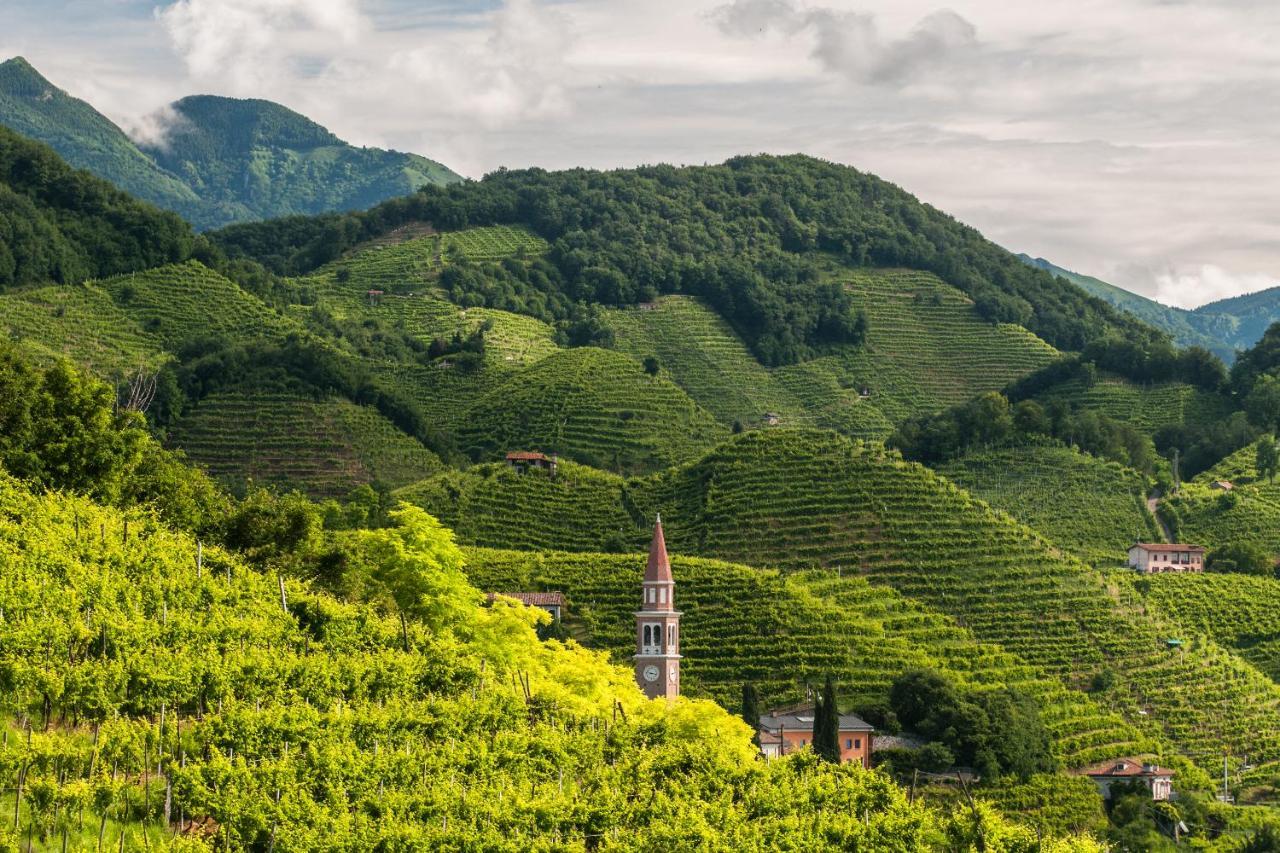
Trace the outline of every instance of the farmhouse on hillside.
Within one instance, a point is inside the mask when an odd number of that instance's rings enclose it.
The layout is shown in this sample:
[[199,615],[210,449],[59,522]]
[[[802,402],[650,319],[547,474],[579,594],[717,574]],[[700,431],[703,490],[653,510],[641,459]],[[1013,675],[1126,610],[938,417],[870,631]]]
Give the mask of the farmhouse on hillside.
[[1139,782],[1150,791],[1153,801],[1168,801],[1172,796],[1172,779],[1174,771],[1154,764],[1144,763],[1128,757],[1096,765],[1085,770],[1084,774],[1094,781],[1103,797],[1110,800],[1112,786],[1118,783],[1126,783]]
[[505,457],[507,464],[520,473],[524,473],[530,469],[545,470],[554,475],[558,465],[558,458],[557,454],[546,455],[536,451],[514,451],[507,453]]
[[1203,572],[1206,549],[1202,546],[1185,544],[1143,543],[1139,542],[1130,547],[1128,553],[1128,566],[1140,573],[1147,574],[1173,572]]
[[[758,736],[762,753],[769,758],[786,755],[812,744],[815,719],[815,711],[812,702],[773,710],[759,719]],[[874,728],[858,716],[851,714],[842,714],[839,718],[839,741],[842,763],[857,761],[865,768],[870,767]]]
[[491,592],[486,595],[490,603],[500,596],[514,599],[527,606],[540,608],[548,612],[553,619],[563,619],[566,604],[564,593],[557,591],[544,592]]

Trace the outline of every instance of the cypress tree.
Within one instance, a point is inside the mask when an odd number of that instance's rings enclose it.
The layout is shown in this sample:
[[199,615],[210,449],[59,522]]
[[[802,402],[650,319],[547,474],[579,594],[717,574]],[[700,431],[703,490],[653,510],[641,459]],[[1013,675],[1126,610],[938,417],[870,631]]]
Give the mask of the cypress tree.
[[742,698],[741,715],[743,719],[753,729],[753,743],[759,747],[759,731],[760,715],[758,705],[758,695],[753,683],[745,681],[742,686]]
[[815,710],[814,735],[814,750],[818,756],[831,763],[840,764],[841,754],[839,740],[839,714],[833,678],[828,675],[820,700]]

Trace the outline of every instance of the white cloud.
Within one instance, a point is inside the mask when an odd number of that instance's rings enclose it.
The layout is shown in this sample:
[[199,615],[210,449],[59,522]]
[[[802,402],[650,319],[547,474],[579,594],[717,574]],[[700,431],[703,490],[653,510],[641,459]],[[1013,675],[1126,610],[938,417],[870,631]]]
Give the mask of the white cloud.
[[1259,273],[1247,274],[1236,274],[1212,264],[1205,264],[1196,268],[1161,272],[1155,276],[1156,289],[1151,298],[1168,305],[1186,308],[1193,308],[1216,300],[1273,287],[1280,283],[1280,276]]
[[127,116],[121,120],[121,128],[134,142],[143,147],[162,150],[167,150],[173,132],[183,127],[188,120],[170,104],[161,107],[155,111],[138,116]]

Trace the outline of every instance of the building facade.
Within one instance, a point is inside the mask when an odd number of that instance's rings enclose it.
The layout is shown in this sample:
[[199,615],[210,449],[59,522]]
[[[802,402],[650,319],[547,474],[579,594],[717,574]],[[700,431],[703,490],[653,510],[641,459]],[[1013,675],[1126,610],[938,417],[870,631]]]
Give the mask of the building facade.
[[[789,754],[806,747],[812,747],[815,716],[814,710],[810,707],[783,711],[773,711],[759,719],[758,737],[763,755],[771,758]],[[870,767],[874,728],[856,715],[844,714],[839,717],[839,741],[842,763],[857,761],[864,767]]]
[[1118,783],[1129,783],[1138,782],[1151,792],[1153,801],[1165,801],[1173,798],[1172,786],[1173,770],[1127,758],[1122,758],[1090,768],[1084,772],[1098,787],[1100,794],[1105,798],[1110,799],[1112,786]]
[[1150,543],[1136,543],[1128,550],[1128,561],[1130,568],[1145,574],[1172,572],[1203,572],[1206,548],[1197,545]]
[[680,694],[680,613],[674,608],[674,585],[661,520],[660,516],[656,521],[642,588],[642,607],[636,614],[636,653],[634,657],[636,681],[647,697],[673,699]]

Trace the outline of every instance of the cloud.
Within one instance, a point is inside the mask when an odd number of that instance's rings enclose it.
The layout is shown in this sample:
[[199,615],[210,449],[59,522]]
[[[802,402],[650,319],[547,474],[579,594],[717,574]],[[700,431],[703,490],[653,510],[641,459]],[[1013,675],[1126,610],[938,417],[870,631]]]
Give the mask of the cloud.
[[137,144],[145,148],[167,151],[173,134],[189,124],[189,121],[170,104],[162,107],[150,113],[134,117],[126,117],[121,120],[121,129]]
[[1220,299],[1261,290],[1280,284],[1280,276],[1259,273],[1249,274],[1237,274],[1212,264],[1203,264],[1196,268],[1168,271],[1157,274],[1154,279],[1156,289],[1152,298],[1165,304],[1184,308],[1193,308]]
[[885,39],[879,34],[877,19],[870,14],[824,7],[801,7],[785,0],[735,0],[712,10],[711,17],[722,33],[739,38],[757,38],[774,32],[790,38],[804,33],[813,40],[810,55],[823,69],[862,84],[897,86],[936,72],[953,73],[956,69],[971,65],[981,55],[976,26],[951,10],[936,11],[917,22],[907,35],[898,39]]
[[180,0],[155,12],[172,45],[184,61],[190,73],[199,78],[217,77],[242,90],[253,90],[280,74],[286,62],[313,59],[322,63],[331,56],[335,44],[354,42],[368,27],[357,0]]
[[507,0],[477,38],[448,40],[396,53],[390,57],[389,70],[427,88],[436,107],[496,127],[515,121],[565,117],[572,111],[568,82],[572,74],[565,60],[574,42],[570,20],[558,12],[527,0]]

